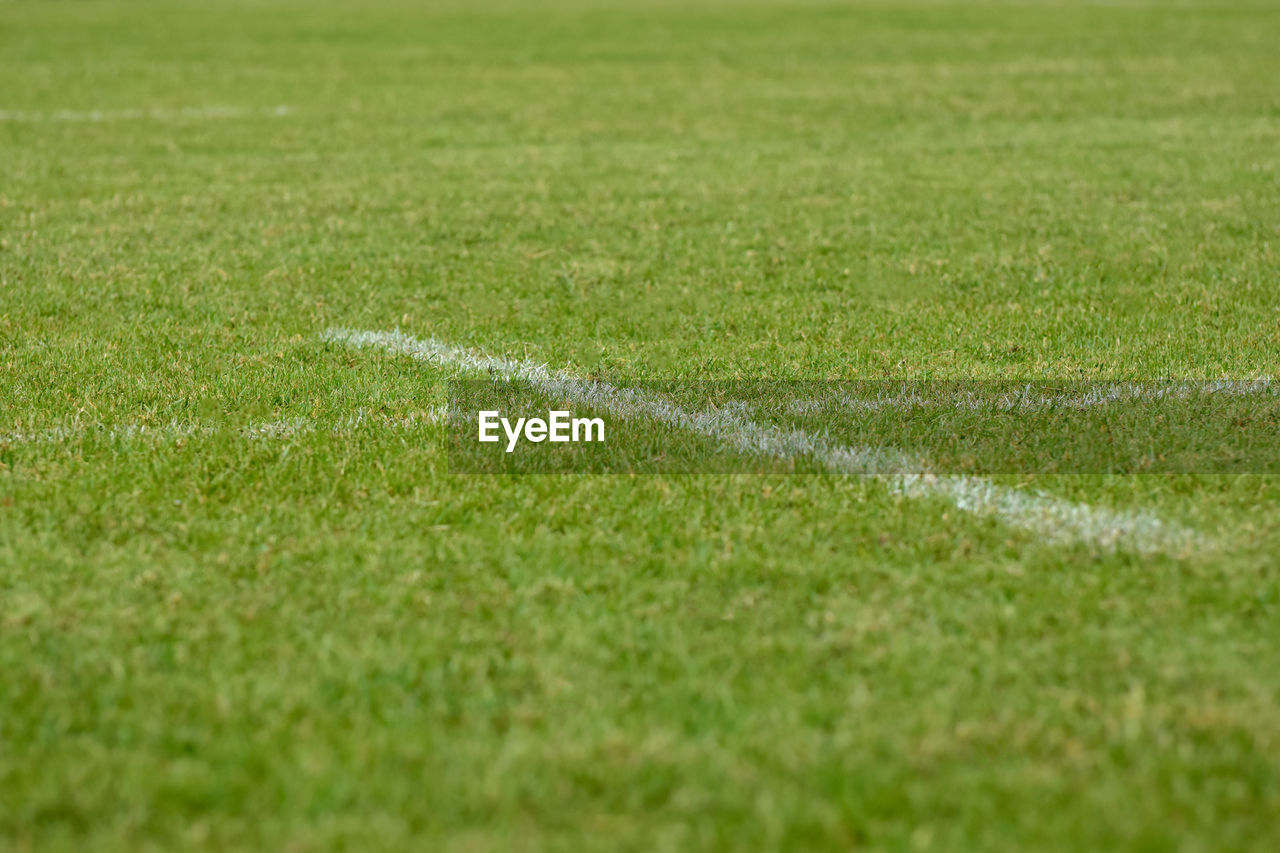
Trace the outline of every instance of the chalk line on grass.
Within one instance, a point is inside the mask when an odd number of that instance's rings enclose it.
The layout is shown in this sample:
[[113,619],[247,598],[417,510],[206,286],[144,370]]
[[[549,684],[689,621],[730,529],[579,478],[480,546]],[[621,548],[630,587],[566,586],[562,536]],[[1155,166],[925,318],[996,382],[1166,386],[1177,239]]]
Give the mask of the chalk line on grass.
[[162,121],[180,119],[222,119],[258,116],[267,117],[278,117],[292,114],[293,108],[285,104],[272,107],[252,108],[221,106],[211,106],[176,108],[134,108],[107,110],[0,110],[0,121],[29,123],[50,122],[86,122],[95,123],[128,120],[150,119]]
[[420,339],[401,332],[331,328],[321,335],[325,341],[361,348],[372,348],[463,371],[526,381],[550,396],[604,411],[625,420],[650,420],[715,439],[739,452],[787,460],[807,455],[832,473],[874,477],[885,482],[893,493],[912,499],[939,498],[968,513],[997,519],[1057,543],[1078,542],[1108,549],[1122,548],[1143,553],[1178,552],[1205,546],[1199,534],[1146,513],[1110,510],[1035,492],[1002,486],[980,476],[928,474],[926,463],[895,450],[839,445],[800,429],[758,424],[744,415],[741,404],[692,412],[665,398],[645,391],[589,380],[532,361],[484,355],[430,338]]
[[1100,383],[1079,393],[1043,394],[1030,383],[995,397],[985,397],[970,390],[958,390],[935,397],[924,396],[909,387],[911,383],[901,383],[908,388],[900,393],[872,398],[858,397],[838,388],[824,397],[792,401],[785,406],[788,413],[798,415],[832,411],[855,412],[905,411],[927,409],[1004,412],[1080,411],[1115,404],[1181,399],[1202,395],[1241,397],[1280,394],[1280,387],[1268,376],[1252,379],[1230,379],[1183,381],[1163,383],[1118,382]]
[[[62,444],[90,437],[96,437],[111,441],[171,440],[192,437],[205,437],[217,434],[221,428],[205,422],[171,420],[161,424],[133,423],[107,425],[75,420],[52,427],[35,430],[18,430],[0,434],[0,445],[45,444]],[[304,434],[325,433],[340,435],[351,434],[366,428],[393,431],[410,430],[423,425],[441,423],[447,418],[444,407],[433,407],[422,412],[396,417],[372,414],[361,408],[331,421],[319,421],[313,418],[297,417],[261,422],[254,422],[233,428],[234,432],[248,439],[284,439]]]

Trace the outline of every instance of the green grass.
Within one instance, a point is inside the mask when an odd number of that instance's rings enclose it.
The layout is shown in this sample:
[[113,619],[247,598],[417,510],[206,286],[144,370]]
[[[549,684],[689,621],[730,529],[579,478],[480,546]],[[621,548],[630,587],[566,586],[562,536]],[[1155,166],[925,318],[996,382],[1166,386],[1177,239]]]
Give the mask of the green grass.
[[[320,341],[327,327],[394,328],[616,381],[1192,378],[1280,374],[1280,54],[1280,9],[1270,3],[624,3],[154,2],[0,0],[0,708],[0,847],[20,849],[260,848],[627,849],[1274,849],[1280,842],[1280,483],[1260,475],[1018,477],[1013,481],[1098,506],[1153,512],[1214,539],[1205,550],[1151,556],[1048,541],[935,500],[904,500],[877,481],[821,475],[486,476],[451,473],[440,428],[322,430],[271,440],[243,436],[236,425],[300,417],[331,423],[361,408],[385,419],[422,413],[445,401],[450,371]],[[123,436],[111,426],[205,423],[198,434]],[[45,442],[16,435],[81,425]]]

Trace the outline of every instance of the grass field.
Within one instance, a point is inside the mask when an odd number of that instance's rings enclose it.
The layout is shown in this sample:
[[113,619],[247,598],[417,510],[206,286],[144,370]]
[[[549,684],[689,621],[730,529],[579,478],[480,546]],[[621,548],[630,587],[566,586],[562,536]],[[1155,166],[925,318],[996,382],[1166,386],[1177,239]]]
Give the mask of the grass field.
[[[533,849],[1277,849],[1280,832],[1280,482],[1260,475],[1000,475],[997,487],[1060,507],[1035,524],[1006,507],[974,512],[970,486],[920,488],[817,463],[809,473],[502,476],[451,472],[439,413],[470,352],[548,365],[574,382],[929,379],[1200,380],[1280,375],[1280,8],[1273,3],[698,2],[155,2],[0,0],[0,849]],[[1098,532],[1133,514],[1186,536],[1141,542]],[[718,425],[697,440],[742,443]]]

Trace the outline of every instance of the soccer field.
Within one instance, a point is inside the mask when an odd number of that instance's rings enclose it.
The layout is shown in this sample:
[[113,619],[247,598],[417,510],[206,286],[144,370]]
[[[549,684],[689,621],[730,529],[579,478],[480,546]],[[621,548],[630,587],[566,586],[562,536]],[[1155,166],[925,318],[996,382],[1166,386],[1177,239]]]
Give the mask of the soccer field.
[[[1278,850],[1280,843],[1280,484],[1275,474],[1280,333],[1280,6],[1270,2],[587,2],[0,0],[0,849],[595,849]],[[1001,416],[1039,430],[1040,409],[1069,409],[1116,434],[1146,424],[1144,459],[1245,430],[1250,465],[1155,473],[1033,465],[990,440],[938,475],[912,473],[952,445],[916,436],[917,422],[962,438],[965,430],[902,393],[860,402],[823,390],[878,380],[1077,383]],[[543,396],[609,414],[608,467],[550,475],[470,471],[449,448],[455,381],[511,377]],[[1200,405],[1135,414],[1133,384],[1156,380]],[[777,407],[698,397],[743,381],[787,389]],[[849,408],[880,416],[869,449],[850,432]],[[684,462],[652,471],[632,462],[660,457]],[[1048,434],[1039,462],[1070,436]]]

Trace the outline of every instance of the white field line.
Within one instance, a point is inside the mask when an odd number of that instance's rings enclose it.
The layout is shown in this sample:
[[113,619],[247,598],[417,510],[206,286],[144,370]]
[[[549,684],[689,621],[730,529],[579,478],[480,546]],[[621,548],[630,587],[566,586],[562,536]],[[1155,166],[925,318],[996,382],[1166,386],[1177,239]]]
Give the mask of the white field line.
[[[73,421],[46,429],[0,433],[0,445],[43,444],[62,444],[93,436],[112,441],[168,440],[199,436],[211,436],[220,432],[218,427],[202,422],[175,420],[160,424],[131,424],[105,425]],[[400,417],[372,415],[361,408],[334,421],[321,422],[310,418],[297,417],[244,425],[235,429],[243,437],[253,439],[283,439],[312,433],[351,434],[363,429],[406,431],[428,424],[444,423],[447,411],[440,406],[422,412]]]
[[895,450],[838,445],[799,429],[759,424],[742,415],[742,405],[691,412],[658,395],[586,379],[530,361],[487,356],[429,338],[421,339],[396,331],[366,331],[334,327],[323,334],[324,340],[356,347],[369,347],[466,372],[525,380],[550,396],[600,410],[625,420],[650,420],[719,440],[736,451],[787,460],[803,456],[811,457],[832,473],[875,477],[884,481],[893,493],[914,499],[940,498],[973,515],[995,518],[1056,543],[1078,542],[1109,549],[1122,548],[1144,553],[1185,551],[1205,545],[1196,533],[1145,513],[1116,511],[999,485],[983,477],[921,473],[925,463]]
[[1280,387],[1269,377],[1242,380],[1230,379],[1160,383],[1101,383],[1078,394],[1042,394],[1029,384],[994,398],[968,392],[957,392],[937,397],[925,397],[914,391],[873,398],[860,398],[840,389],[820,398],[794,401],[785,406],[788,413],[798,415],[829,411],[858,412],[902,411],[922,409],[949,409],[969,411],[1028,412],[1063,410],[1078,411],[1126,402],[1152,402],[1167,399],[1182,399],[1203,395],[1238,397],[1280,394]]
[[225,119],[255,116],[274,117],[289,115],[294,110],[285,104],[273,107],[252,109],[248,108],[221,106],[212,106],[177,108],[140,108],[105,110],[58,110],[52,111],[0,110],[0,122],[17,122],[30,123],[51,122],[90,123],[147,119],[162,121],[181,119]]

